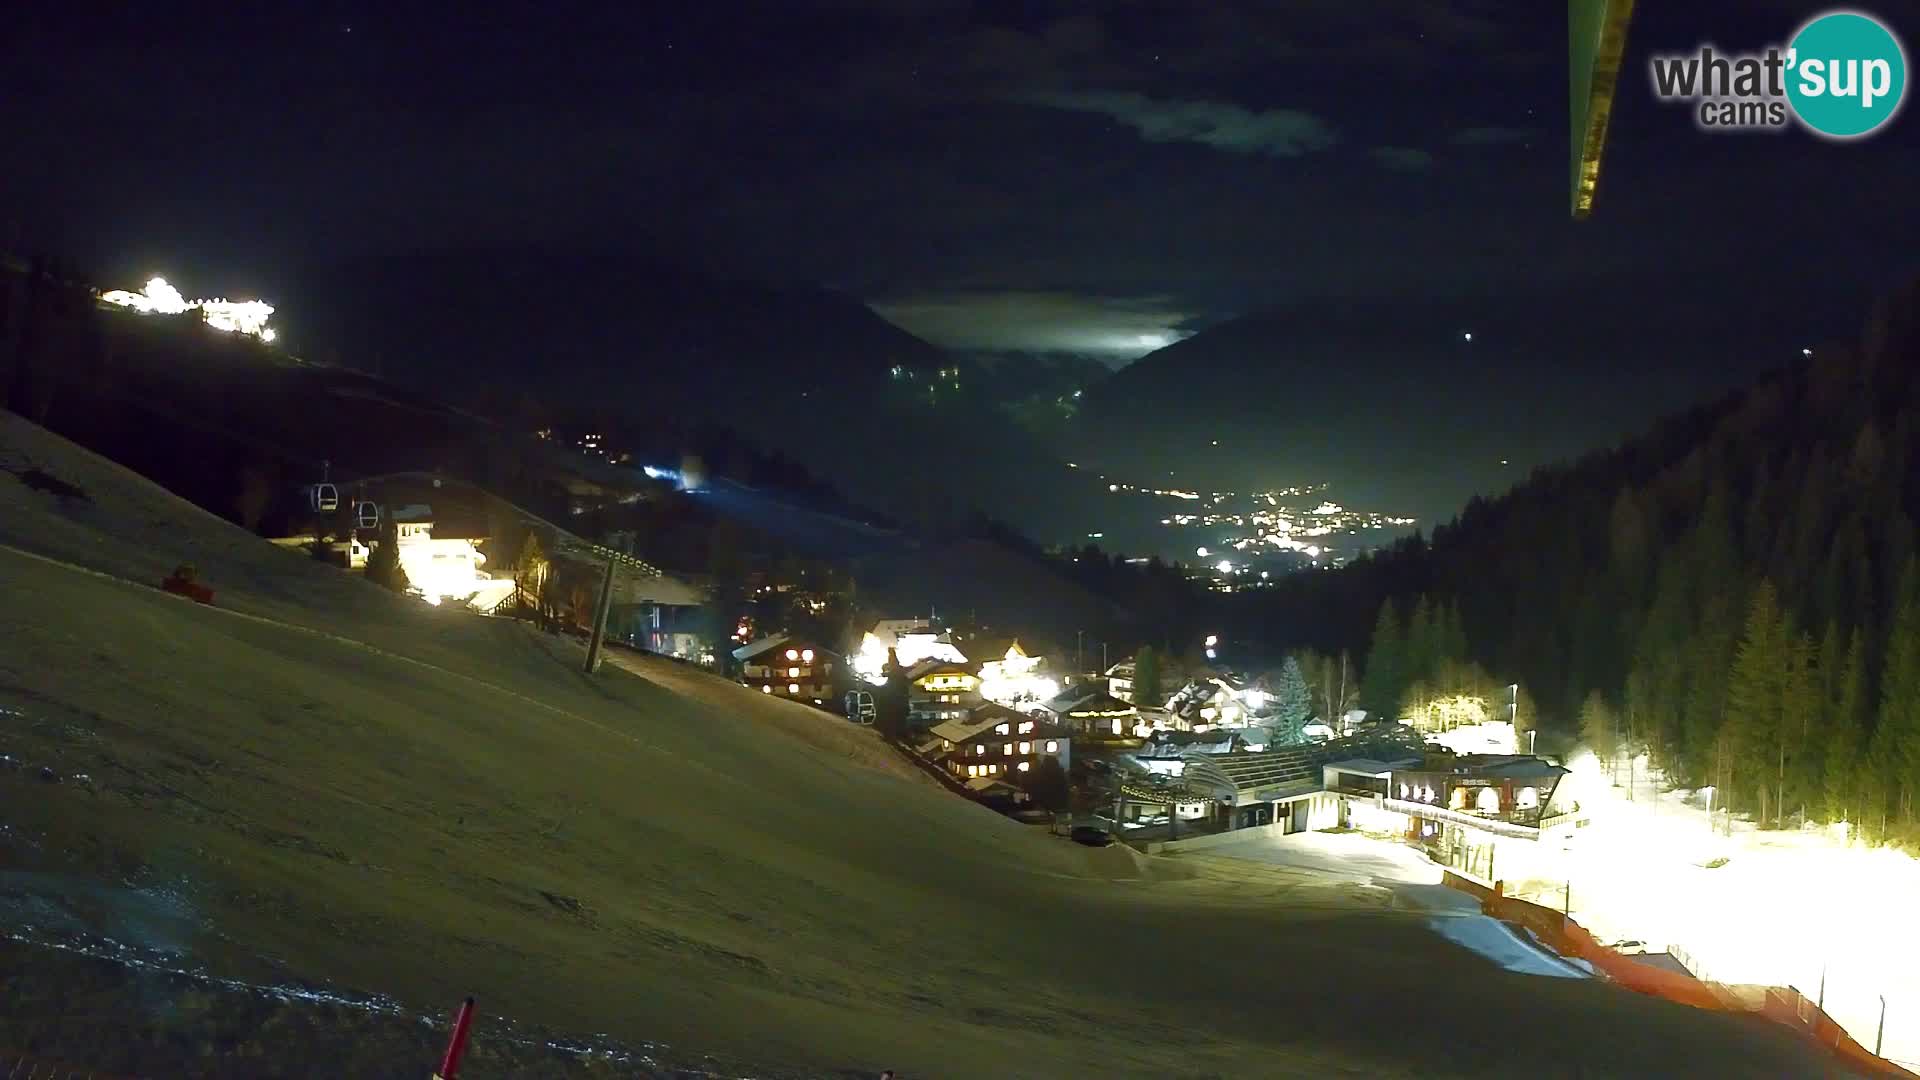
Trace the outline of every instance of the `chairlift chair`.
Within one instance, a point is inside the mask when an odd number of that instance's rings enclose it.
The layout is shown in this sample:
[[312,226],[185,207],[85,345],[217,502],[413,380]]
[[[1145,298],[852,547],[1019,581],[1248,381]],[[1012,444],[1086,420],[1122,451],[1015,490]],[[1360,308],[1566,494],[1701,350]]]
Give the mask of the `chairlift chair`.
[[310,487],[310,502],[313,509],[320,513],[334,513],[339,507],[339,497],[337,487],[331,483],[323,482]]
[[868,725],[873,723],[878,713],[871,692],[855,690],[846,694],[846,713],[849,719],[859,724]]
[[367,529],[373,529],[378,527],[380,523],[380,514],[378,504],[370,501],[362,501],[357,504],[356,509],[357,523],[360,528]]

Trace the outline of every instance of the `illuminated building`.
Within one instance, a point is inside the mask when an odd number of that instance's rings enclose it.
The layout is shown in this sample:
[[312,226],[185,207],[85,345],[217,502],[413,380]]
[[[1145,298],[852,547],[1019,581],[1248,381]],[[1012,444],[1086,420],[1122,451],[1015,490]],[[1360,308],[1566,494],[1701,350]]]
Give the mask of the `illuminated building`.
[[391,510],[396,529],[398,560],[406,575],[409,586],[430,604],[438,605],[447,600],[466,602],[491,585],[492,577],[481,569],[486,560],[473,539],[464,537],[435,537],[431,506],[412,504]]
[[820,643],[787,634],[777,634],[734,649],[731,654],[740,666],[740,682],[767,694],[820,706],[836,705],[848,679],[847,666],[843,658]]
[[1088,683],[1068,689],[1041,708],[1061,726],[1077,733],[1104,738],[1131,738],[1139,718],[1139,712],[1130,702],[1119,699],[1101,689],[1100,683]]
[[852,660],[854,671],[870,684],[880,686],[889,648],[893,650],[900,666],[908,669],[928,659],[958,664],[967,664],[967,657],[951,643],[947,635],[928,626],[925,619],[882,619],[862,635],[862,641]]
[[980,668],[980,694],[986,700],[1015,709],[1033,708],[1058,695],[1060,688],[1058,681],[1044,674],[1045,662],[1042,658],[1028,656],[1016,640],[1010,644],[1002,659],[983,662]]
[[1542,837],[1566,835],[1581,824],[1578,805],[1561,795],[1561,781],[1570,771],[1536,756],[1512,754],[1457,754],[1430,746],[1418,756],[1389,761],[1350,758],[1325,765],[1324,788],[1344,795],[1343,821],[1361,830],[1395,835],[1420,848],[1443,867],[1489,888],[1496,879],[1496,864],[1528,853]]
[[162,277],[153,277],[139,293],[111,289],[100,296],[102,302],[148,314],[180,315],[197,309],[208,326],[218,330],[255,336],[267,342],[274,341],[276,334],[267,324],[275,309],[262,301],[230,301],[223,299],[202,299],[189,301]]
[[1072,732],[1051,722],[985,702],[973,710],[970,716],[942,721],[929,729],[916,747],[917,752],[962,782],[995,779],[1017,782],[1050,757],[1064,770],[1071,765]]
[[908,727],[915,729],[927,728],[942,722],[965,719],[984,702],[979,692],[980,680],[966,664],[930,658],[910,668],[906,673],[908,684]]

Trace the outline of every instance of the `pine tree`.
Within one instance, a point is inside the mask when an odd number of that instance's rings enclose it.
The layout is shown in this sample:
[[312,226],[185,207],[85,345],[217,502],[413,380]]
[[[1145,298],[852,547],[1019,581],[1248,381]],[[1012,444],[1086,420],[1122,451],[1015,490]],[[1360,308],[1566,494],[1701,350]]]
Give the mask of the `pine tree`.
[[1803,633],[1789,636],[1786,669],[1783,674],[1782,707],[1778,719],[1775,805],[1777,814],[1783,815],[1790,804],[1799,807],[1803,814],[1809,801],[1817,797],[1817,789],[1811,778],[1820,776],[1820,747],[1812,737],[1815,726],[1825,724],[1820,673],[1816,664],[1817,653],[1811,638]]
[[1405,640],[1403,681],[1431,683],[1438,664],[1440,639],[1432,606],[1427,596],[1423,593],[1417,600],[1407,624]]
[[1159,707],[1165,704],[1159,658],[1151,646],[1145,646],[1138,651],[1133,661],[1134,670],[1132,691],[1133,703],[1139,707]]
[[1373,719],[1390,720],[1397,719],[1406,679],[1405,653],[1398,616],[1391,599],[1382,603],[1374,628],[1360,689],[1362,705],[1371,711]]
[[1892,628],[1888,638],[1880,687],[1880,708],[1874,743],[1880,766],[1890,785],[1886,794],[1897,798],[1896,810],[1902,821],[1912,821],[1913,778],[1920,769],[1920,587],[1914,564],[1910,561],[1902,577]]
[[1312,702],[1299,663],[1294,657],[1288,657],[1283,666],[1275,696],[1275,716],[1289,728],[1303,727],[1310,718],[1312,713]]
[[1588,692],[1582,706],[1580,720],[1582,736],[1587,747],[1604,762],[1612,762],[1618,749],[1615,715],[1597,688]]
[[372,547],[364,573],[367,580],[397,593],[404,593],[411,586],[405,571],[399,560],[397,532],[397,524],[389,517],[382,525],[377,539]]
[[895,740],[904,738],[907,732],[910,694],[905,671],[901,666],[896,651],[889,647],[882,670],[882,683],[874,693],[875,703],[875,727],[883,737]]
[[1722,733],[1728,745],[1732,767],[1755,782],[1760,809],[1757,821],[1765,825],[1782,719],[1785,675],[1789,659],[1777,597],[1772,582],[1763,579],[1754,591],[1745,625],[1737,646],[1727,680]]
[[1462,618],[1457,602],[1450,601],[1442,608],[1439,635],[1439,652],[1442,663],[1465,664],[1468,659],[1468,642]]
[[1863,724],[1867,699],[1865,663],[1860,633],[1849,635],[1839,678],[1834,689],[1824,765],[1825,797],[1828,820],[1834,821],[1852,820],[1858,827],[1859,794],[1857,780],[1867,747]]

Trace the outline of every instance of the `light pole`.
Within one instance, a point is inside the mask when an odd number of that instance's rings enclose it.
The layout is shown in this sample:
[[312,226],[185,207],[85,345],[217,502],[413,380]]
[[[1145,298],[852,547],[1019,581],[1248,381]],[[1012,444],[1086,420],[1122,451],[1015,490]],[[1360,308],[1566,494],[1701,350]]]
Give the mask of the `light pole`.
[[[1509,704],[1510,714],[1510,726],[1514,728],[1517,734],[1518,722],[1518,697],[1519,683],[1509,684],[1510,700]],[[1533,754],[1535,750],[1535,744],[1537,732],[1529,731],[1529,755]]]

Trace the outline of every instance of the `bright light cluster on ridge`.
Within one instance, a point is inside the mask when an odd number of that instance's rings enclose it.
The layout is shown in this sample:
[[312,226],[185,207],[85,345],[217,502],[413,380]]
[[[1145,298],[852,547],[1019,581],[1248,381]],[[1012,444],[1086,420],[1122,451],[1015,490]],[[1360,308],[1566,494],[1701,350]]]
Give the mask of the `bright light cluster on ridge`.
[[100,298],[105,302],[147,313],[175,315],[198,309],[210,327],[227,332],[247,334],[268,342],[275,340],[276,332],[266,324],[274,311],[274,307],[261,301],[229,301],[225,299],[202,299],[189,301],[163,278],[156,276],[148,281],[140,294],[117,289],[103,293]]

